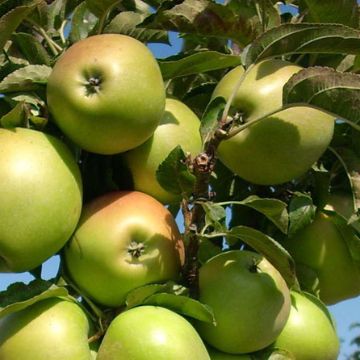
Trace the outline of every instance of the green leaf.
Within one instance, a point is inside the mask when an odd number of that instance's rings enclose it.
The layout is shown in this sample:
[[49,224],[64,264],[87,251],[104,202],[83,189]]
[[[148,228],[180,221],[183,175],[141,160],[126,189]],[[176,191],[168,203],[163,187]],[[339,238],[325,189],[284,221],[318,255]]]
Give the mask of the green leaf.
[[226,100],[221,97],[217,97],[210,102],[205,111],[201,120],[200,133],[204,146],[213,138],[219,126],[219,121],[220,121],[226,104]]
[[25,33],[15,33],[12,37],[18,47],[22,53],[25,57],[31,64],[50,65],[50,57],[48,53],[38,40],[33,35]]
[[238,56],[226,54],[214,51],[203,51],[179,58],[177,57],[173,58],[173,57],[159,61],[160,69],[165,80],[177,77],[186,76],[230,67],[234,67],[241,64],[241,58]]
[[0,48],[3,49],[5,44],[12,34],[21,23],[31,12],[31,11],[35,9],[38,4],[40,4],[41,0],[34,0],[26,5],[15,7],[0,18]]
[[13,72],[3,79],[0,83],[0,92],[4,93],[13,92],[24,91],[28,91],[38,89],[39,85],[43,85],[47,83],[48,78],[52,70],[51,68],[45,65],[28,65]]
[[14,128],[19,126],[20,127],[24,125],[27,118],[28,113],[28,109],[25,103],[24,102],[20,102],[9,112],[1,117],[0,120],[0,125],[4,128]]
[[265,256],[278,270],[282,275],[290,288],[295,284],[296,284],[295,267],[294,261],[288,252],[277,242],[269,236],[255,229],[244,226],[235,226],[227,232],[227,236],[235,237],[240,239],[256,251]]
[[0,292],[0,318],[14,312],[22,310],[35,303],[41,300],[54,297],[68,297],[69,295],[67,289],[63,287],[59,287],[48,281],[38,279],[31,281],[28,285],[19,282],[11,284],[6,291]]
[[52,3],[48,6],[47,17],[48,17],[47,22],[48,22],[47,27],[52,30],[58,28],[66,16],[66,11],[67,0],[55,0],[51,2]]
[[202,321],[216,325],[215,318],[212,309],[208,305],[200,303],[198,300],[193,299],[186,296],[170,294],[166,293],[158,293],[148,297],[144,302],[143,305],[152,305],[164,307],[169,309],[177,313]]
[[189,170],[186,164],[187,159],[185,154],[180,145],[173,149],[167,157],[159,166],[156,173],[156,177],[160,184],[165,190],[175,194],[181,194],[187,196],[192,193],[196,178]]
[[189,34],[194,34],[200,36],[211,36],[234,40],[238,42],[243,46],[250,42],[261,32],[261,28],[256,9],[255,4],[248,1],[232,2],[227,5],[219,4],[209,0],[186,0],[178,4],[171,1],[165,1],[157,13],[149,17],[144,24],[147,28],[151,28],[178,31]]
[[88,8],[86,2],[83,2],[77,6],[74,10],[71,20],[71,29],[69,35],[70,43],[74,43],[87,37],[88,37],[89,33],[93,30],[97,23],[98,19]]
[[152,284],[146,285],[136,288],[129,292],[127,296],[125,301],[127,309],[144,304],[144,302],[148,297],[153,295],[157,293],[166,293],[178,295],[188,295],[188,289],[171,281],[166,282],[168,283],[160,284]]
[[170,45],[167,31],[159,30],[155,30],[143,28],[140,24],[144,21],[145,15],[130,11],[126,11],[119,14],[112,19],[108,26],[105,27],[104,32],[107,33],[115,33],[127,35],[137,39],[142,42],[162,43]]
[[122,0],[101,0],[103,1],[95,0],[86,0],[87,7],[89,8],[91,12],[97,16],[99,18],[100,18],[107,15],[114,6],[122,2],[120,1]]
[[359,122],[360,116],[360,107],[358,106],[360,99],[360,75],[349,73],[340,73],[331,68],[314,67],[305,69],[292,76],[283,89],[283,101],[284,105],[290,105],[307,104],[324,110],[348,122],[353,126]]
[[225,224],[226,212],[223,206],[208,201],[206,202],[202,202],[201,204],[205,212],[205,226],[207,227],[211,226],[213,227],[215,231],[224,231],[225,229]]
[[358,5],[356,0],[328,0],[324,1],[314,0],[299,0],[299,7],[300,13],[305,14],[304,22],[327,23],[334,23],[346,25],[355,28],[359,28],[359,22]]
[[256,195],[252,195],[241,201],[237,202],[231,202],[234,204],[239,204],[244,205],[253,209],[264,215],[267,218],[276,225],[279,230],[286,234],[288,230],[289,219],[287,209],[286,210],[287,204],[282,201],[277,199],[267,198],[260,198]]
[[310,224],[313,220],[315,216],[316,208],[312,200],[311,196],[299,192],[295,192],[290,202],[289,207],[289,215],[290,223],[288,235],[290,237],[294,236],[297,232],[305,227]]
[[351,187],[352,191],[353,199],[355,203],[356,208],[360,208],[360,159],[353,150],[349,148],[341,147],[342,148],[330,149],[334,154],[337,158],[343,167],[345,171]]
[[247,67],[254,63],[266,58],[289,54],[306,54],[310,53],[321,54],[351,54],[360,55],[360,31],[340,24],[309,24],[301,23],[299,24],[285,24],[267,31],[256,39],[242,54],[243,64]]
[[288,224],[289,220],[288,215],[286,208],[287,207],[286,203],[282,202],[281,200],[269,198],[261,198],[255,195],[252,195],[241,201],[227,201],[220,204],[233,205],[241,205],[249,207],[257,211],[262,214],[272,222],[276,225],[279,230],[286,234],[288,229]]

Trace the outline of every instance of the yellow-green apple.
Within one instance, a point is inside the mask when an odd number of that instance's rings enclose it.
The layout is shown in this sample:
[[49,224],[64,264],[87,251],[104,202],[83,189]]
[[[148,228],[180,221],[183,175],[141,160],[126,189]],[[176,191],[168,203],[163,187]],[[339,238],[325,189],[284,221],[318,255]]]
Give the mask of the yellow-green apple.
[[290,293],[286,283],[276,268],[272,265],[262,256],[254,252],[248,251],[233,250],[219,254],[212,258],[201,267],[199,273],[199,300],[212,308],[217,325],[201,322],[197,322],[197,328],[202,338],[210,345],[223,352],[234,354],[243,354],[257,351],[270,345],[278,336],[284,327],[290,312]]
[[98,354],[97,360],[127,359],[136,360],[210,360],[207,350],[199,335],[190,323],[181,316],[176,313],[165,308],[153,306],[140,306],[124,312],[117,316],[111,323],[100,346]]
[[168,204],[179,200],[179,195],[172,194],[161,187],[156,178],[156,172],[160,164],[165,160],[167,156],[177,145],[181,145],[182,149],[194,156],[201,152],[202,144],[199,129],[200,121],[190,108],[178,100],[170,98],[166,100],[165,112],[159,125],[150,139],[140,146],[124,154],[125,160],[131,172],[135,190],[147,193],[163,203]]
[[146,141],[152,134],[156,128],[164,111],[165,101],[165,92],[161,73],[158,65],[150,50],[142,43],[135,39],[128,36],[117,34],[102,34],[89,37],[74,44],[62,55],[56,63],[48,80],[47,89],[47,97],[49,109],[56,123],[66,135],[82,148],[91,152],[103,154],[110,154],[119,153],[135,147]]
[[[244,121],[249,122],[271,113],[276,112],[259,122],[250,126],[228,140],[222,141],[218,149],[218,155],[220,159],[228,168],[241,177],[250,182],[263,185],[271,185],[283,183],[303,175],[324,152],[332,139],[334,126],[334,118],[323,111],[304,106],[298,106],[279,111],[282,107],[282,88],[291,76],[300,71],[301,67],[285,61],[271,59],[258,63],[248,71],[234,98],[232,105],[240,112],[244,114]],[[218,84],[213,93],[213,98],[219,96],[229,99],[244,71],[242,67],[237,67],[229,72]]]
[[74,302],[58,298],[49,298],[38,302],[22,310],[10,314],[0,319],[0,359],[5,360],[18,360],[22,359],[41,360],[95,360],[97,343],[89,343],[89,339],[93,334],[94,328],[87,316],[80,306]]
[[[360,294],[360,270],[353,260],[347,243],[355,235],[350,226],[342,226],[341,229],[334,223],[332,215],[319,210],[313,222],[298,232],[292,237],[285,240],[283,244],[295,260],[297,268],[297,275],[301,284],[308,290],[318,287],[320,299],[326,304],[333,304]],[[308,277],[309,272],[307,268],[314,273],[313,277]]]
[[339,353],[339,340],[336,333],[336,330],[328,311],[323,303],[315,297],[305,293],[291,292],[292,301],[292,305],[289,318],[283,330],[272,346],[274,348],[285,350],[291,354],[294,359],[305,360],[337,360]]
[[183,255],[183,243],[176,222],[168,210],[157,200],[146,194],[134,191],[127,192],[112,192],[95,199],[85,205],[77,228],[72,238],[65,247],[64,253],[67,270],[70,276],[83,293],[103,305],[116,307],[122,305],[128,292],[145,284],[163,282],[167,280],[176,280],[179,276]]
[[54,137],[38,131],[22,128],[0,129],[0,219],[0,272],[21,272],[34,269],[61,249],[70,237],[76,226],[79,219],[82,205],[82,184],[79,169],[70,151],[61,141]]

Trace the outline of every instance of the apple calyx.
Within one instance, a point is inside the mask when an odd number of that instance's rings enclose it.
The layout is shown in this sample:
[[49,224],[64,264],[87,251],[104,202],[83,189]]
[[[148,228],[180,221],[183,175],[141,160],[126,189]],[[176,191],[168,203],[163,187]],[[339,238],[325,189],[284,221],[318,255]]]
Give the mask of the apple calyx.
[[131,241],[131,242],[128,248],[128,252],[131,256],[135,258],[139,258],[145,251],[145,246],[143,243],[139,243],[135,241]]
[[85,85],[87,92],[88,96],[99,93],[100,92],[101,78],[99,77],[91,76],[88,80]]

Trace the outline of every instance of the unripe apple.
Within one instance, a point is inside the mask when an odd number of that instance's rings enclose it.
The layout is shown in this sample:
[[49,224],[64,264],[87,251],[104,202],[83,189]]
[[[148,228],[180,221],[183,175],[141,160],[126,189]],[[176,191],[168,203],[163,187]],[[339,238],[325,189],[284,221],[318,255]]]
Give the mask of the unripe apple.
[[200,268],[199,277],[199,300],[212,308],[217,324],[215,325],[202,322],[197,322],[197,328],[202,338],[210,345],[223,352],[234,354],[244,354],[260,350],[271,344],[277,337],[284,327],[290,312],[290,292],[284,280],[276,268],[269,263],[263,256],[253,252],[236,250],[222,253],[212,258]]
[[95,199],[85,205],[77,228],[73,236],[64,249],[64,255],[67,270],[70,276],[83,293],[100,304],[114,307],[122,305],[128,292],[133,289],[151,283],[157,283],[169,280],[176,280],[179,276],[183,255],[183,243],[176,223],[170,212],[158,201],[146,194],[134,191],[128,192],[112,192]]
[[117,359],[140,360],[210,360],[207,350],[199,335],[190,323],[181,316],[174,312],[161,307],[151,306],[141,306],[129,310],[122,313],[115,318],[110,325],[100,346],[97,360],[110,360]]
[[184,151],[189,153],[194,156],[201,152],[202,144],[199,130],[200,122],[194,112],[183,103],[178,100],[172,99],[166,99],[165,112],[159,125],[150,139],[140,146],[124,154],[125,159],[133,177],[134,189],[148,194],[165,204],[172,203],[179,200],[180,196],[170,193],[161,187],[156,178],[156,172],[159,166],[166,158],[169,153],[179,144]]
[[123,152],[140,145],[150,137],[156,128],[164,112],[165,100],[165,91],[161,73],[158,65],[150,50],[141,42],[128,36],[117,34],[102,34],[89,37],[76,43],[66,50],[56,63],[49,78],[47,86],[47,97],[49,109],[56,123],[67,136],[82,148],[88,151],[103,154],[111,154]]
[[54,137],[38,131],[22,128],[0,129],[0,226],[0,272],[22,272],[34,269],[61,249],[70,237],[76,226],[80,215],[82,204],[82,184],[79,169],[70,151],[61,141]]
[[326,304],[333,304],[360,294],[360,270],[353,260],[348,247],[346,237],[350,238],[356,235],[350,227],[344,227],[341,232],[334,223],[332,219],[331,215],[319,211],[312,223],[301,230],[292,237],[287,239],[283,244],[295,260],[298,270],[298,276],[301,283],[305,283],[306,287],[315,287],[315,283],[317,279],[310,280],[306,275],[306,269],[309,268],[314,271],[318,279],[319,297]]
[[[218,155],[221,161],[232,171],[249,182],[264,185],[274,185],[286,182],[303,175],[324,152],[332,139],[334,126],[334,118],[323,111],[304,106],[296,106],[276,113],[250,126],[231,138],[221,142],[218,148]],[[282,108],[282,93],[283,87],[290,77],[302,69],[298,66],[285,61],[272,59],[261,62],[249,70],[235,96],[232,105],[240,112],[244,114],[245,121],[250,122]],[[242,67],[237,67],[229,72],[219,83],[215,89],[212,97],[221,96],[228,100],[244,71]]]
[[334,325],[326,308],[316,297],[303,293],[292,292],[292,305],[289,318],[283,330],[275,342],[272,347],[288,351],[292,355],[294,359],[305,360],[337,360],[339,353],[339,342]]
[[88,340],[92,334],[92,325],[82,308],[74,302],[58,298],[50,298],[38,302],[22,310],[10,314],[0,319],[0,360],[18,360],[22,359],[41,360],[90,360],[95,359],[96,353],[96,343],[89,344]]

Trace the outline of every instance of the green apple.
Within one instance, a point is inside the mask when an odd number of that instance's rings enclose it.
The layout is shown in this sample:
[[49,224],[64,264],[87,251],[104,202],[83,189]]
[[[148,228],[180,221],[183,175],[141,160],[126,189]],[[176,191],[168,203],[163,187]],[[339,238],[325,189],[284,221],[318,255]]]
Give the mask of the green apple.
[[[346,236],[349,240],[355,235],[353,231],[350,227],[345,227],[340,230],[332,220],[332,216],[323,212],[319,211],[312,223],[301,230],[292,237],[287,239],[283,244],[295,260],[298,269],[297,274],[300,281],[305,288],[312,288],[316,287],[315,281],[318,281],[318,286],[320,299],[326,304],[333,304],[360,294],[360,271],[352,259],[347,243]],[[309,268],[315,272],[317,278],[312,279],[307,276],[303,269]]]
[[222,253],[212,258],[200,268],[199,277],[199,300],[208,305],[213,309],[217,326],[201,322],[197,322],[197,328],[202,338],[210,345],[221,351],[232,354],[243,354],[253,352],[264,348],[272,343],[277,337],[285,325],[290,311],[290,292],[284,280],[278,271],[262,255],[249,251],[234,250]]
[[292,305],[289,318],[283,330],[272,346],[273,347],[288,351],[295,359],[304,360],[337,360],[339,353],[339,342],[334,325],[325,305],[315,297],[305,293],[292,292]]
[[[272,59],[261,62],[249,70],[236,94],[232,104],[238,111],[243,113],[245,121],[249,122],[273,112],[275,113],[259,122],[250,126],[231,138],[221,142],[218,148],[218,155],[221,161],[232,171],[244,179],[255,184],[268,185],[281,184],[303,175],[324,152],[332,139],[334,126],[334,118],[326,113],[319,110],[304,106],[298,106],[277,112],[282,106],[282,88],[291,76],[300,71],[302,68],[285,61]],[[221,96],[228,100],[244,71],[242,67],[237,67],[229,72],[219,83],[215,89],[212,97]]]
[[111,323],[100,346],[98,354],[97,360],[111,360],[115,359],[142,360],[210,360],[207,350],[199,335],[190,323],[181,316],[174,312],[161,307],[151,306],[140,306],[124,312],[117,316]]
[[160,164],[165,160],[167,156],[177,145],[181,145],[184,151],[189,153],[193,156],[197,155],[202,150],[202,144],[199,130],[200,122],[197,116],[183,103],[174,99],[166,99],[165,112],[159,125],[150,139],[140,146],[124,154],[125,160],[131,172],[133,179],[134,189],[148,194],[165,204],[179,201],[180,197],[167,191],[161,187],[156,178],[156,172]]
[[57,61],[49,78],[47,86],[47,97],[49,109],[56,123],[66,135],[82,148],[91,152],[103,154],[110,154],[119,153],[138,146],[151,136],[158,125],[164,111],[165,103],[165,91],[159,66],[149,49],[141,42],[128,36],[117,34],[103,34],[89,37],[72,45]]
[[10,314],[0,319],[0,360],[18,360],[22,359],[41,360],[90,360],[95,359],[96,353],[96,343],[89,344],[88,340],[92,334],[93,328],[87,316],[80,306],[74,302],[58,298],[50,298],[38,302],[22,310]]
[[123,304],[127,293],[134,288],[151,283],[157,283],[169,280],[176,280],[179,276],[183,256],[183,243],[176,222],[168,210],[159,202],[150,196],[141,192],[132,191],[128,192],[113,192],[97,198],[85,205],[77,228],[72,238],[65,247],[64,252],[66,267],[70,276],[83,293],[102,305],[117,307]]
[[13,129],[0,129],[0,200],[0,272],[21,272],[33,269],[60,250],[69,239],[76,226],[79,219],[82,205],[82,185],[80,173],[74,158],[66,146],[59,140],[54,137],[35,130],[20,128]]

